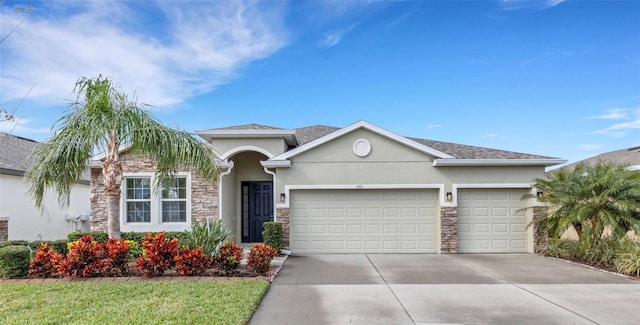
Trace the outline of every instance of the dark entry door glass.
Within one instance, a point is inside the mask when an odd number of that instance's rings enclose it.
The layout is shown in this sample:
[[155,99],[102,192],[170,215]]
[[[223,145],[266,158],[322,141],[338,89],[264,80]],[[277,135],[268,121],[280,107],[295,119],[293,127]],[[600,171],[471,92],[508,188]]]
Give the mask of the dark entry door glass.
[[262,233],[264,229],[263,222],[273,221],[273,190],[272,182],[242,182],[242,205],[243,209],[242,242],[263,242]]

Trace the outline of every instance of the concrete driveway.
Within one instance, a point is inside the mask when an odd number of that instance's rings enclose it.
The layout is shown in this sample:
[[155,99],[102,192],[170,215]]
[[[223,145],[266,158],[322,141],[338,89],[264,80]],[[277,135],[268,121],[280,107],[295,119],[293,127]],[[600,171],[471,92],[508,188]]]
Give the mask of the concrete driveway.
[[349,254],[345,255],[325,255],[293,256],[289,257],[249,324],[638,324],[638,309],[640,305],[640,281],[574,265],[566,262],[529,254],[487,255],[416,255]]

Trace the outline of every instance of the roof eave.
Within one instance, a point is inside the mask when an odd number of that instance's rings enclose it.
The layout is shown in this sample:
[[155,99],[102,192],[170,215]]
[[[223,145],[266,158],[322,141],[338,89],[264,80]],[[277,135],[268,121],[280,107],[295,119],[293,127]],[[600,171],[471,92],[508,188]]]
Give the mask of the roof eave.
[[283,130],[277,129],[279,130],[201,130],[194,132],[206,141],[210,141],[217,138],[284,138],[288,145],[296,145],[295,130]]
[[566,160],[560,159],[555,159],[549,158],[551,159],[435,159],[433,162],[433,166],[444,167],[453,167],[476,166],[543,166],[548,167],[566,163]]

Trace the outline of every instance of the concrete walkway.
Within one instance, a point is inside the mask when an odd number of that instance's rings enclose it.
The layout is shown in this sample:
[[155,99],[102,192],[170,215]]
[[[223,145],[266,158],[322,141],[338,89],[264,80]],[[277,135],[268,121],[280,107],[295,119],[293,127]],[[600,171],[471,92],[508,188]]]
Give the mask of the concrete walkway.
[[563,261],[527,254],[491,255],[365,255],[352,254],[348,255],[318,255],[290,257],[252,318],[249,324],[638,324],[637,312],[640,305],[640,281],[576,265]]

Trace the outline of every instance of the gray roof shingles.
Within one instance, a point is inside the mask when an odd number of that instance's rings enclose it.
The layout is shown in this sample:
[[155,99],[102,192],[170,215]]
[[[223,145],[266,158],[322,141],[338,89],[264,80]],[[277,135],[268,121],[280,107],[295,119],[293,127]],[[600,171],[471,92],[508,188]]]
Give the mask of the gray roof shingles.
[[[558,158],[508,151],[474,146],[451,143],[425,139],[413,138],[408,138],[411,140],[447,154],[458,159],[560,159]],[[311,126],[295,129],[299,145],[303,145],[319,138],[327,135],[340,129],[340,128],[322,125]]]
[[[2,132],[0,132],[0,174],[4,174],[21,176],[33,166],[34,162],[33,158],[30,155],[41,143],[25,138],[12,135]],[[88,168],[82,175],[82,179],[78,181],[78,183],[87,184],[90,177]]]
[[233,126],[217,128],[208,129],[202,131],[211,131],[238,130],[288,130],[286,129],[271,126],[253,123],[249,124]]
[[564,166],[563,168],[573,169],[580,163],[584,163],[588,165],[592,165],[602,161],[627,165],[631,166],[635,166],[640,165],[640,146],[636,146],[634,147],[626,148],[614,151],[608,152],[588,158],[584,160],[580,161]]
[[28,139],[0,132],[0,171],[7,173],[11,171],[12,175],[16,173],[21,174],[28,170],[33,164],[33,160],[28,159],[31,152],[32,152],[38,147],[39,143],[33,140]]

